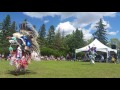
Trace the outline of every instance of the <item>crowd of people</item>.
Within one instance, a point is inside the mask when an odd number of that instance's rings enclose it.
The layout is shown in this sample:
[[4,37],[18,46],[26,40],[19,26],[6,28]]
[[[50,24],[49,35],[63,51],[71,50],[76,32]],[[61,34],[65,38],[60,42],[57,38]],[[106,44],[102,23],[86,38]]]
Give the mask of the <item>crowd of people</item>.
[[[43,56],[40,56],[41,60],[56,60],[54,61],[61,60],[65,60],[69,61],[70,60],[74,60],[74,59],[70,54],[66,54],[66,56],[62,56],[56,57],[54,55],[46,56],[48,55]],[[105,54],[103,53],[96,55],[95,61],[100,62],[106,62],[106,58],[107,59]],[[108,58],[108,62],[113,63],[117,64],[116,63],[118,62],[117,57],[115,54],[110,54]],[[86,52],[84,56],[85,57],[77,57],[76,60],[80,60],[87,61],[88,60],[89,61],[90,60],[88,52]],[[10,54],[6,56],[4,54],[0,54],[0,60],[5,59],[5,60],[9,60],[11,56],[11,54]]]
[[64,56],[56,57],[52,55],[48,56],[41,56],[41,60],[56,60],[54,61],[59,60],[66,60],[66,58]]

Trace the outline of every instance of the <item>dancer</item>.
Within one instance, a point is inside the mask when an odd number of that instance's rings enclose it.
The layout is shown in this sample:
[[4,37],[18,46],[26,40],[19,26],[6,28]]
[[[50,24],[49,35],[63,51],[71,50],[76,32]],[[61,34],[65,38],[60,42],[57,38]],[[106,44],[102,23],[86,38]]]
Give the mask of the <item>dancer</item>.
[[[25,71],[26,71],[26,70],[28,67],[28,62],[29,64],[31,59],[38,61],[42,60],[40,58],[40,53],[39,46],[37,42],[38,33],[37,33],[35,29],[30,23],[26,22],[25,22],[21,24],[20,25],[20,32],[15,33],[14,32],[12,36],[7,37],[9,40],[10,45],[9,49],[11,58],[10,56],[9,60],[10,58],[10,65],[12,65],[16,67],[16,72]],[[35,54],[36,56],[37,57],[33,57],[33,55],[31,54]],[[15,48],[11,47],[14,45]]]
[[89,53],[90,63],[93,64],[95,64],[95,58],[97,54],[96,52],[96,48],[94,47],[90,48],[89,46],[89,51],[88,49]]

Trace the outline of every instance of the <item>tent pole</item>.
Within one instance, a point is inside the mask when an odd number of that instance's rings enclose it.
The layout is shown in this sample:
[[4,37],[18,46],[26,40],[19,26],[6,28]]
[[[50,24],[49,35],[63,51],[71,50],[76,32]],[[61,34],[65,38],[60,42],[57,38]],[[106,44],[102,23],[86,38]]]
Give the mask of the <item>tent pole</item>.
[[76,52],[75,54],[75,61],[76,59]]
[[107,56],[106,63],[108,63],[108,49],[106,49],[107,51]]

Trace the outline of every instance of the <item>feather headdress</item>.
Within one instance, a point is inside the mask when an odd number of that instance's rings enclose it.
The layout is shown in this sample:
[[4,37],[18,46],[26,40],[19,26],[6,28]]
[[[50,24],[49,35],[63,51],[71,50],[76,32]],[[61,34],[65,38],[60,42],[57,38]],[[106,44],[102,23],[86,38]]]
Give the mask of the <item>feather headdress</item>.
[[31,42],[31,51],[35,51],[38,55],[39,57],[40,55],[40,48],[38,42],[37,44],[37,39],[39,35],[37,31],[35,29],[32,24],[26,21],[25,21],[21,24],[20,25],[20,33],[28,38]]
[[[37,39],[39,35],[38,33],[33,26],[33,25],[26,21],[25,21],[19,25],[20,29],[20,31],[16,33],[13,33],[13,36],[14,37],[10,38],[13,40],[9,40],[9,42],[13,45],[19,45],[22,49],[27,50],[32,54],[33,52],[36,53],[37,59],[38,61],[38,57],[40,60],[40,48],[38,42],[37,44]],[[12,38],[15,38],[17,39],[15,40],[13,39]],[[34,57],[33,59],[35,59]],[[13,43],[15,44],[12,44]]]

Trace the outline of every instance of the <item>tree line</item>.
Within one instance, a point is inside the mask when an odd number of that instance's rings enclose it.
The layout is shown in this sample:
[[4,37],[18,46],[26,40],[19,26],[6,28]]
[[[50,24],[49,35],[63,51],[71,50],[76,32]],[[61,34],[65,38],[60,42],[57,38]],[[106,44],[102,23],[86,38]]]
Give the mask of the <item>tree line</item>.
[[[64,29],[62,32],[59,28],[56,32],[54,25],[51,25],[49,29],[47,31],[46,29],[46,25],[44,24],[40,25],[39,31],[38,29],[39,36],[37,40],[40,46],[41,55],[45,55],[50,56],[48,55],[61,56],[66,56],[67,53],[71,54],[74,58],[74,53],[76,48],[77,49],[85,46],[91,42],[96,38],[102,42],[104,44],[110,46],[114,41],[115,45],[116,43],[119,49],[120,47],[120,40],[116,38],[113,38],[109,41],[108,42],[107,36],[107,32],[103,23],[102,19],[99,19],[101,20],[97,23],[96,24],[96,30],[93,34],[93,38],[90,38],[88,41],[84,40],[84,36],[83,31],[76,28],[76,30],[73,30],[72,34],[65,35]],[[11,22],[11,18],[10,15],[7,15],[1,23],[0,21],[0,53],[9,53],[8,49],[10,44],[6,38],[6,37],[10,36],[14,33],[17,32],[17,27],[17,23],[15,21]],[[26,18],[25,21],[27,21]],[[35,25],[34,26],[35,28]]]

